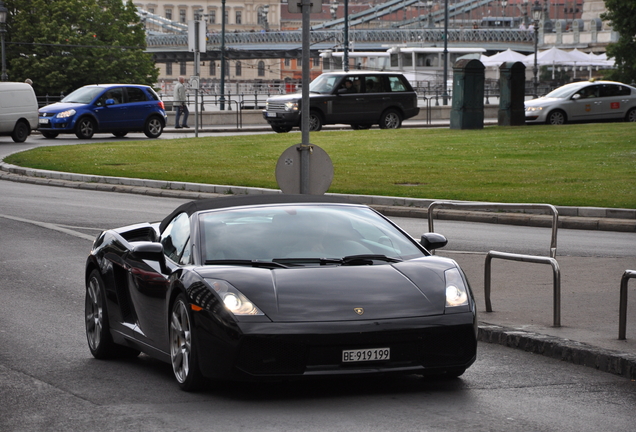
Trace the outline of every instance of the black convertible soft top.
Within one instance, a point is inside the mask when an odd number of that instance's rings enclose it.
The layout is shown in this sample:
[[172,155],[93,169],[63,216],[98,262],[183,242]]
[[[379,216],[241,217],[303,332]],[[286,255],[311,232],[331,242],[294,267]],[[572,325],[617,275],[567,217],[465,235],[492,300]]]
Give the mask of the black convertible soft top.
[[347,198],[338,196],[326,195],[282,194],[261,194],[257,195],[249,195],[229,196],[191,201],[183,204],[178,207],[160,223],[159,229],[162,233],[173,218],[178,215],[185,212],[189,216],[198,211],[214,209],[266,204],[310,203],[344,203],[355,204],[355,202]]

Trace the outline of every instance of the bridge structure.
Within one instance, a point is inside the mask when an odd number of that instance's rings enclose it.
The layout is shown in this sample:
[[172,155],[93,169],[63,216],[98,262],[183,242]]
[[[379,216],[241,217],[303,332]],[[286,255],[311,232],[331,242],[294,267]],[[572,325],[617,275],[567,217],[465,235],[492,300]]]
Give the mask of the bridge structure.
[[[260,32],[225,33],[225,51],[227,59],[298,58],[302,55],[301,44],[301,31],[272,31]],[[359,51],[385,51],[394,46],[425,47],[443,46],[445,32],[441,28],[407,28],[405,29],[376,29],[350,30],[349,34],[351,49]],[[501,51],[511,47],[517,51],[532,52],[534,48],[534,33],[528,30],[491,28],[486,29],[448,29],[448,46],[485,48],[486,50]],[[184,34],[147,35],[147,52],[152,54],[157,63],[188,61],[192,61],[194,57],[192,52],[188,51],[188,37]],[[321,50],[334,50],[341,46],[342,30],[338,29],[311,30],[311,57],[318,57]],[[208,35],[206,52],[201,54],[201,61],[221,59],[221,34]]]

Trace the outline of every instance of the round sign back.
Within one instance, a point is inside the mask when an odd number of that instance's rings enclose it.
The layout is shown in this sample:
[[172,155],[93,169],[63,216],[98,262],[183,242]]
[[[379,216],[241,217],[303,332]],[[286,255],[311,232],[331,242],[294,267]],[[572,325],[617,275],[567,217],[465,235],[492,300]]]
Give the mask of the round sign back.
[[323,195],[329,188],[333,179],[334,171],[332,162],[329,156],[323,149],[316,145],[311,144],[303,147],[300,143],[286,149],[279,158],[276,167],[276,180],[283,193],[290,194],[298,194],[302,193],[301,189],[302,169],[301,164],[302,152],[306,152],[306,156],[309,160],[305,167],[308,171],[308,176],[305,172],[305,179],[307,180],[306,193],[314,195]]

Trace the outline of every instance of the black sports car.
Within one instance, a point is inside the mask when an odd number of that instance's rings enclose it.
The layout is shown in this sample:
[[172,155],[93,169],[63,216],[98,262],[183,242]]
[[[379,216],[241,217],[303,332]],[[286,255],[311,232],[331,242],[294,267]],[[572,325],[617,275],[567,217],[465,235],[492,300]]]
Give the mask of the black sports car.
[[474,298],[464,274],[454,260],[430,255],[429,251],[447,244],[442,234],[426,233],[419,243],[372,208],[332,197],[281,195],[231,197],[194,201],[180,206],[160,223],[144,223],[99,233],[86,264],[86,288],[85,319],[89,347],[94,357],[136,356],[141,352],[172,364],[175,376],[182,390],[193,390],[201,385],[205,377],[227,379],[274,379],[344,374],[407,373],[459,376],[475,361],[477,325]]

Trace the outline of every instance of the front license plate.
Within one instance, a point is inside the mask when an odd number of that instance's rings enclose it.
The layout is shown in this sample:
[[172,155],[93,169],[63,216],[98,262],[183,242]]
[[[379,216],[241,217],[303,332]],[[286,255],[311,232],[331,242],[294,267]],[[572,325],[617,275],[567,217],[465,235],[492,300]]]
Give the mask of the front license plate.
[[39,124],[48,124],[49,122],[50,121],[46,118],[39,118]]
[[267,117],[277,117],[277,113],[275,112],[268,112],[266,113]]
[[390,359],[390,348],[373,348],[371,349],[343,350],[342,355],[342,362],[345,363],[355,362],[374,361],[381,361]]

